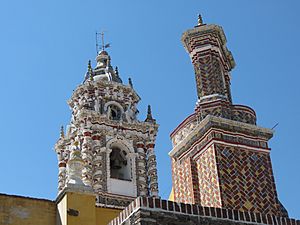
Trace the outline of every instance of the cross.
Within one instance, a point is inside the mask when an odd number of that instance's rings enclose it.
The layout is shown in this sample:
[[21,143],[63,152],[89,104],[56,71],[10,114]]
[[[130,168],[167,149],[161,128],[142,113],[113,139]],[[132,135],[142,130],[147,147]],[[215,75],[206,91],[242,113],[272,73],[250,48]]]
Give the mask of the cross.
[[100,33],[96,32],[96,50],[98,55],[99,48],[98,39],[99,35],[101,35],[101,48],[103,52],[106,48],[110,47],[110,43],[105,44],[104,39],[104,33],[103,31]]

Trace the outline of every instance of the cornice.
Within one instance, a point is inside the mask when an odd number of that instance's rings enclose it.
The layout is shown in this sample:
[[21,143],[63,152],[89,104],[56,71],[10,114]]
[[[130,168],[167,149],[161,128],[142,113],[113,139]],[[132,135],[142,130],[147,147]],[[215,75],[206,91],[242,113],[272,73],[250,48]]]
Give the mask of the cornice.
[[208,115],[205,119],[200,122],[190,133],[169,152],[169,156],[173,157],[177,157],[190,148],[195,142],[206,134],[211,128],[215,128],[236,133],[238,134],[242,134],[254,137],[258,137],[267,141],[273,136],[273,132],[271,129],[263,128],[258,126],[240,122],[227,119],[210,115]]

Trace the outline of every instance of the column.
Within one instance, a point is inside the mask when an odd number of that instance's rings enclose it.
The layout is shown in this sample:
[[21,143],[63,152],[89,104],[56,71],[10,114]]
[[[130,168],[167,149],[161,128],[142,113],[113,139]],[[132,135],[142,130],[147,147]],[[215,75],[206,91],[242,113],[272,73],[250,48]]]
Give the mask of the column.
[[61,162],[60,160],[58,165],[59,167],[58,182],[58,192],[62,191],[64,188],[66,184],[66,165],[65,161],[62,160]]
[[154,148],[155,144],[153,142],[149,142],[146,146],[147,152],[147,164],[148,172],[149,186],[150,196],[155,197],[159,197],[158,194],[158,183],[157,170],[156,165],[157,167],[155,152],[154,153]]
[[91,150],[92,146],[91,130],[89,129],[84,129],[83,132],[82,154],[82,159],[84,160],[83,179],[84,184],[91,187],[92,185],[92,148]]
[[95,155],[93,161],[94,168],[93,181],[93,187],[96,192],[99,192],[104,191],[105,187],[104,182],[105,184],[106,176],[105,169],[106,165],[105,156],[106,153],[105,152],[106,148],[104,147],[100,148],[99,144],[96,144],[95,151]]
[[137,181],[138,195],[141,196],[146,196],[148,193],[147,177],[146,166],[147,161],[146,160],[146,155],[143,142],[139,142],[136,144],[138,156],[137,161]]

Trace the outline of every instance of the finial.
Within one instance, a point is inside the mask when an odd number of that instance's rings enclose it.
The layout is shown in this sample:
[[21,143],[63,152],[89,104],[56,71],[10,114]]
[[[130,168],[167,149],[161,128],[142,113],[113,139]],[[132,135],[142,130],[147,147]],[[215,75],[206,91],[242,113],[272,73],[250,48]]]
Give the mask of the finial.
[[91,60],[89,60],[88,63],[88,71],[87,71],[89,79],[92,81],[93,81],[93,70],[91,64]]
[[68,175],[67,187],[77,188],[80,187],[85,187],[85,186],[82,180],[82,171],[84,167],[84,162],[81,156],[81,152],[79,147],[79,143],[78,140],[74,140],[69,159],[67,163],[67,177]]
[[115,73],[118,77],[119,75],[119,73],[117,65],[115,68]]
[[151,110],[151,106],[149,105],[148,104],[147,114],[153,116],[150,114],[152,114]]
[[157,120],[153,119],[151,110],[151,106],[149,104],[148,106],[147,113],[147,117],[145,121],[145,122],[156,123],[154,122]]
[[88,70],[92,69],[91,64],[91,60],[89,60],[88,63]]
[[63,138],[65,137],[64,130],[64,126],[61,126],[60,133],[60,137]]
[[198,26],[203,25],[203,20],[201,14],[198,14]]
[[133,88],[133,84],[131,78],[128,79],[130,87]]

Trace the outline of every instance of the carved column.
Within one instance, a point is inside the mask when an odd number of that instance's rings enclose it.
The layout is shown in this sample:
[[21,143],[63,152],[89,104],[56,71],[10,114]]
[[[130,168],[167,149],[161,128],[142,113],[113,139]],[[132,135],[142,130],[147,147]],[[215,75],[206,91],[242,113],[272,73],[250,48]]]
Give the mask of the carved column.
[[66,161],[67,161],[65,152],[66,148],[65,142],[64,139],[64,135],[63,130],[60,137],[60,138],[58,142],[55,146],[55,150],[57,154],[58,164],[59,169],[58,176],[58,192],[62,191],[64,188],[66,184]]
[[59,166],[58,183],[58,192],[62,191],[64,189],[66,182],[66,163],[63,158],[62,154],[64,153],[62,152],[60,152],[59,155],[59,161],[58,166]]
[[155,144],[153,142],[149,142],[146,147],[147,149],[147,160],[148,176],[149,182],[150,196],[157,197],[158,197],[158,183],[157,170],[156,165],[157,167],[155,152],[154,153],[154,148]]
[[94,159],[93,163],[94,167],[93,180],[93,187],[96,192],[99,192],[104,191],[105,187],[104,183],[106,179],[105,166],[105,147],[100,148],[100,147],[97,143],[97,145],[95,148]]
[[92,163],[92,145],[91,130],[89,129],[84,129],[83,132],[82,154],[82,158],[84,161],[85,162],[83,172],[83,181],[85,185],[92,186]]
[[138,156],[137,161],[137,175],[138,191],[138,195],[141,196],[146,196],[148,192],[147,178],[146,165],[147,161],[146,160],[146,156],[143,142],[138,142],[137,145],[136,143]]

